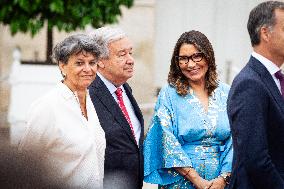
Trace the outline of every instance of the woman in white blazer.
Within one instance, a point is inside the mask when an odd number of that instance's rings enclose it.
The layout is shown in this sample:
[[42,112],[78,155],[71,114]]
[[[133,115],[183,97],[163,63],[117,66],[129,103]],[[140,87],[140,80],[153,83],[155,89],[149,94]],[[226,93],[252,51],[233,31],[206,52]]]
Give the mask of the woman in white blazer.
[[28,113],[25,133],[20,141],[19,146],[21,150],[36,149],[40,149],[49,166],[56,169],[56,178],[71,188],[103,188],[104,163],[105,145],[106,145],[104,132],[100,125],[95,109],[91,101],[87,87],[89,86],[96,76],[98,58],[100,54],[99,48],[96,42],[85,34],[77,34],[68,37],[56,45],[53,51],[53,59],[59,66],[63,79],[54,89],[33,103]]

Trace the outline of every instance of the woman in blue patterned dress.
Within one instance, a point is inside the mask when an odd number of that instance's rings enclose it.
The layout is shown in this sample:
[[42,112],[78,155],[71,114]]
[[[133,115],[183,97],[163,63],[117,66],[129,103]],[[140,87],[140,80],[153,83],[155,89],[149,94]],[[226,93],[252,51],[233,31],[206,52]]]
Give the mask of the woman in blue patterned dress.
[[159,188],[166,189],[180,189],[184,188],[189,189],[195,188],[202,189],[224,189],[228,183],[231,170],[232,158],[232,145],[231,134],[226,109],[226,104],[229,87],[225,84],[218,82],[214,54],[212,46],[206,36],[200,32],[196,31],[190,31],[182,34],[176,43],[171,60],[170,71],[168,75],[168,84],[160,92],[155,108],[155,112],[144,143],[144,155],[145,159],[144,170],[145,182],[159,184]]

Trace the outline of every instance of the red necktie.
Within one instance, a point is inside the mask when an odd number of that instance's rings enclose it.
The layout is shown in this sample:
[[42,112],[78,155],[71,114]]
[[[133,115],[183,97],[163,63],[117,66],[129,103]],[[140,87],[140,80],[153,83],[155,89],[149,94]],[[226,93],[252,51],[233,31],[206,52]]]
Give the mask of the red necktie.
[[284,77],[283,72],[282,74],[280,69],[279,71],[275,73],[275,77],[280,81],[281,91],[283,99],[284,97]]
[[133,135],[135,139],[135,137],[134,130],[132,124],[128,113],[124,103],[122,93],[123,93],[122,89],[118,87],[116,91],[115,92],[115,93],[117,96],[119,106],[121,109],[124,115],[124,116],[129,124]]

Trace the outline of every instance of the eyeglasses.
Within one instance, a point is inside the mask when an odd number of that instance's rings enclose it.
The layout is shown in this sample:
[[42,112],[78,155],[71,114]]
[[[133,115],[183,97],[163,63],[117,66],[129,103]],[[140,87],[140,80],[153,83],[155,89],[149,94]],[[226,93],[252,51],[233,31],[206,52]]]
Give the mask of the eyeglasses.
[[182,64],[186,64],[188,63],[190,59],[194,62],[197,63],[195,62],[200,62],[203,58],[204,57],[204,53],[200,52],[196,52],[198,53],[195,53],[190,56],[175,56],[176,61]]

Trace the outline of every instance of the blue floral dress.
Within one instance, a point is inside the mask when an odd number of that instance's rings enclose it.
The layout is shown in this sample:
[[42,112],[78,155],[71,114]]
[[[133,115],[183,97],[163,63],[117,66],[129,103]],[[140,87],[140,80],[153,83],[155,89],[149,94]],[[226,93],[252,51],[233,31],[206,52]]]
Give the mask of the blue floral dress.
[[181,96],[176,93],[176,89],[168,85],[163,88],[160,93],[155,108],[155,112],[144,143],[144,181],[150,183],[159,184],[159,188],[169,189],[184,188],[189,189],[194,188],[191,182],[183,178],[173,167],[187,167],[191,166],[198,172],[200,176],[208,180],[214,179],[222,173],[231,172],[233,150],[232,149],[232,140],[226,108],[226,103],[229,90],[229,86],[220,82],[218,87],[209,98],[208,112],[205,112],[201,103],[193,91],[185,96]]

